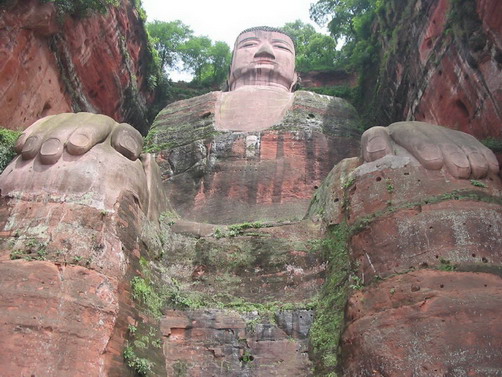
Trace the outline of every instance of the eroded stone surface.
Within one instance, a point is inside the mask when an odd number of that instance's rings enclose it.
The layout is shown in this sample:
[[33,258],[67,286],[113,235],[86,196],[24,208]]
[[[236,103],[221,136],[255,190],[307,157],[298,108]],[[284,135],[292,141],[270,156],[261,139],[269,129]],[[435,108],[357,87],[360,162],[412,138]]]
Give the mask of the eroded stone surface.
[[207,306],[222,304],[237,305],[238,302],[265,305],[273,303],[278,305],[289,304],[307,307],[323,283],[325,269],[318,243],[320,236],[319,227],[307,221],[296,223],[245,229],[241,231],[235,231],[216,226],[210,235],[192,234],[187,236],[186,230],[174,224],[171,228],[172,232],[165,241],[171,243],[162,262],[166,269],[166,275],[182,284],[184,292],[202,294]]
[[162,332],[165,338],[164,351],[168,368],[168,375],[182,375],[193,377],[220,376],[299,376],[306,377],[311,375],[307,351],[308,348],[306,334],[313,318],[312,311],[301,310],[295,311],[282,311],[275,314],[277,325],[271,319],[265,320],[255,313],[240,314],[236,312],[208,309],[195,311],[168,311],[161,322]]
[[161,263],[166,286],[176,295],[167,303],[169,307],[179,309],[168,311],[161,321],[161,329],[164,336],[164,350],[168,375],[184,374],[190,376],[310,376],[311,362],[308,356],[308,336],[314,315],[312,304],[324,281],[325,267],[319,246],[319,227],[309,221],[279,224],[265,224],[247,228],[213,226],[213,234],[204,234],[196,224],[177,221],[163,232],[165,249]]
[[502,345],[501,320],[499,314],[502,303],[502,278],[492,274],[422,270],[393,277],[355,294],[350,298],[347,313],[347,328],[342,339],[343,376],[357,377],[368,376],[421,376],[425,377],[448,376],[497,376],[502,366],[502,358],[498,350]]
[[500,179],[495,175],[481,181],[474,181],[454,179],[446,173],[426,170],[420,167],[406,166],[397,169],[387,168],[384,163],[381,169],[359,176],[356,169],[354,183],[349,189],[350,205],[348,210],[349,222],[358,229],[352,238],[352,257],[358,261],[360,271],[368,280],[375,276],[386,276],[390,274],[403,272],[410,268],[437,266],[443,261],[455,263],[502,263],[501,254],[500,231],[502,227],[501,190]]
[[[460,8],[464,8],[464,14],[448,22],[451,2],[447,0],[432,0],[428,1],[393,2],[389,4],[392,10],[383,15],[382,28],[397,28],[397,38],[400,42],[392,52],[378,81],[379,88],[375,96],[376,104],[375,110],[380,111],[379,122],[383,125],[405,119],[414,119],[433,123],[464,131],[482,139],[490,136],[499,138],[501,117],[500,98],[501,75],[500,70],[502,45],[500,32],[501,28],[500,6],[497,0],[479,0],[468,3],[457,4]],[[380,33],[381,42],[387,51],[392,49],[391,34]],[[459,17],[469,17],[465,24],[460,23]],[[471,27],[475,24],[474,29],[468,30],[465,25]],[[472,11],[477,11],[478,15],[473,15]],[[476,17],[480,19],[478,28]],[[474,5],[471,11],[470,4]]]
[[20,375],[49,375],[54,376],[81,375],[97,376],[106,374],[106,349],[114,328],[119,309],[117,280],[87,268],[42,261],[29,261],[17,260],[0,262],[0,284],[2,288],[0,295],[0,333],[2,348],[0,359],[2,366],[2,375],[9,376]]
[[325,226],[348,223],[350,233],[348,250],[354,275],[351,280],[345,330],[342,336],[340,374],[346,376],[497,376],[502,360],[492,347],[500,342],[499,323],[496,314],[501,308],[500,285],[502,210],[500,178],[493,174],[482,180],[467,180],[455,179],[445,170],[436,171],[426,170],[406,157],[389,156],[357,167],[358,161],[354,159],[344,161],[335,167],[315,196],[309,214],[314,219],[320,219]]
[[43,116],[72,111],[84,111],[97,112],[108,115],[119,121],[129,122],[145,133],[147,129],[147,105],[153,101],[153,93],[147,87],[147,65],[141,62],[149,58],[146,43],[146,32],[135,8],[128,1],[121,1],[119,7],[110,9],[106,15],[95,14],[81,19],[67,17],[62,26],[57,22],[54,6],[50,3],[40,3],[35,0],[29,0],[2,7],[0,21],[0,53],[2,57],[0,67],[0,125],[13,129],[24,129]]
[[[113,210],[103,211],[86,204],[42,198],[38,201],[2,197],[0,232],[0,259],[2,303],[0,332],[2,336],[2,370],[9,375],[99,376],[112,375],[126,375],[130,372],[122,355],[126,343],[127,327],[140,321],[140,315],[131,299],[129,282],[133,274],[142,251],[139,238],[145,217],[133,195],[127,192],[118,198]],[[156,374],[162,374],[163,364],[156,364],[153,369]],[[154,322],[150,317],[143,315],[142,323]],[[155,359],[156,349],[150,351],[150,359]]]

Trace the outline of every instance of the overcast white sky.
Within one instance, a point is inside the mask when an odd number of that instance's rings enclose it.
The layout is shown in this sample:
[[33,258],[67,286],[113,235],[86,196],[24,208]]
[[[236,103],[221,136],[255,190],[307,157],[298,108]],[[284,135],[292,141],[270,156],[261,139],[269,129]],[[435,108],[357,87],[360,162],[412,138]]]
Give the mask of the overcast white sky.
[[[306,23],[311,23],[320,32],[325,32],[309,19],[309,6],[316,0],[251,0],[247,1],[235,0],[142,0],[143,7],[147,13],[148,21],[158,20],[163,21],[173,21],[178,19],[192,28],[195,34],[208,36],[212,41],[224,41],[232,48],[236,37],[244,29],[255,26],[263,26],[280,27],[287,23],[299,19]],[[174,80],[183,79],[174,75],[169,74]]]

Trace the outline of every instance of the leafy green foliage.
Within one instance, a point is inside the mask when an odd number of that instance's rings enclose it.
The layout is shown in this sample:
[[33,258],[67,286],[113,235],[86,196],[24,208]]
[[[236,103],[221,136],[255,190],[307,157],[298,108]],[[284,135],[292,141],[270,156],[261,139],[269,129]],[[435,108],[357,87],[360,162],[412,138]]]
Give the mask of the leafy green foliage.
[[168,291],[167,296],[168,301],[170,305],[176,308],[181,309],[198,309],[206,306],[204,299],[201,295],[196,292],[190,291],[182,288],[181,284],[177,280],[173,278],[172,280],[172,284]]
[[361,278],[358,276],[354,274],[353,273],[350,277],[350,281],[349,288],[355,290],[361,290],[364,288],[364,284]]
[[216,41],[209,50],[209,64],[206,64],[202,72],[200,79],[201,83],[206,83],[214,85],[223,83],[226,79],[229,71],[231,60],[231,54],[230,47],[224,42]]
[[175,68],[181,61],[180,50],[180,46],[184,44],[187,40],[193,36],[193,32],[189,27],[179,20],[169,22],[159,21],[156,20],[150,23],[147,23],[146,27],[151,38],[153,45],[159,54],[160,64],[163,68]]
[[240,361],[244,364],[246,364],[253,361],[254,359],[254,357],[252,355],[249,350],[245,350],[242,356],[240,357]]
[[346,44],[368,37],[371,31],[370,26],[375,13],[376,8],[382,6],[382,0],[319,0],[318,2],[311,5],[310,12],[311,18],[316,22],[320,24],[325,24],[329,18],[328,27],[336,41],[345,41]]
[[207,85],[212,85],[221,84],[226,78],[230,64],[231,55],[229,46],[224,42],[218,41],[214,43],[206,36],[191,37],[185,44],[180,47],[181,59],[183,61],[184,69],[194,74],[196,82]]
[[131,281],[132,293],[132,297],[137,301],[143,304],[150,313],[156,317],[160,317],[162,314],[162,310],[165,304],[165,299],[159,294],[150,281],[139,276],[135,276]]
[[389,178],[387,178],[385,182],[386,184],[386,189],[389,193],[393,193],[394,191],[394,186],[391,179]]
[[133,325],[129,324],[128,326],[128,330],[131,335],[134,335],[136,333],[137,329],[137,327]]
[[119,0],[43,0],[43,2],[52,2],[56,7],[57,11],[60,16],[68,15],[79,18],[88,16],[94,12],[98,12],[103,14],[107,12],[108,8],[111,6],[119,6]]
[[147,29],[152,39],[153,44],[157,51],[161,66],[165,69],[174,69],[192,73],[195,77],[194,82],[207,86],[218,85],[224,81],[228,72],[231,57],[230,48],[225,42],[217,41],[213,43],[210,38],[203,36],[195,36],[190,28],[178,20],[170,22],[156,21],[147,24]]
[[152,369],[152,362],[147,359],[138,357],[133,347],[127,344],[123,352],[123,356],[126,361],[128,366],[136,371],[137,374],[141,376],[146,376]]
[[209,37],[203,36],[196,36],[191,38],[182,45],[180,49],[181,59],[183,62],[186,71],[189,71],[195,74],[196,78],[200,80],[204,68],[207,63],[208,65],[208,57],[212,42]]
[[484,183],[478,180],[472,179],[470,181],[473,186],[484,188],[485,188],[489,187]]
[[442,258],[441,257],[440,262],[439,270],[444,271],[454,271],[456,270],[456,266],[452,264],[449,260],[446,260]]
[[332,37],[316,32],[312,25],[306,24],[299,20],[294,22],[285,24],[281,29],[289,35],[290,35],[295,43],[296,61],[296,67],[297,71],[303,72],[315,70],[326,70],[335,68],[336,59],[338,54],[336,50],[336,42]]
[[0,174],[10,162],[14,158],[16,154],[14,148],[17,140],[21,132],[18,132],[2,128],[0,128]]
[[226,229],[217,228],[214,233],[214,237],[218,239],[225,237],[235,237],[244,234],[244,231],[250,229],[256,229],[264,227],[263,223],[259,221],[254,222],[246,222],[239,224],[233,224],[226,227]]
[[27,261],[33,261],[35,260],[42,261],[47,259],[47,244],[38,240],[34,238],[29,238],[25,240],[23,247],[14,249],[10,254],[10,259],[13,260],[19,259],[23,259]]
[[391,1],[377,0],[319,0],[310,7],[311,18],[320,24],[328,24],[329,30],[336,41],[343,44],[336,58],[336,68],[356,73],[359,78],[359,85],[352,91],[351,96],[347,97],[358,110],[364,120],[363,128],[367,128],[375,123],[375,119],[379,113],[376,108],[375,100],[372,96],[375,88],[367,86],[367,82],[375,82],[379,71],[379,67],[383,65],[379,43],[378,34],[373,32],[374,22],[385,12]]

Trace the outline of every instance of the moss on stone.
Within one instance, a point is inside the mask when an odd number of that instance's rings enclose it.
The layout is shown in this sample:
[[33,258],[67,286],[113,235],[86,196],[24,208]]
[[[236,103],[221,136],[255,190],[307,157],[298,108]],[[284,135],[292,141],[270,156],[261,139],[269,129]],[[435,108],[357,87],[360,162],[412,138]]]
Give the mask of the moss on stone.
[[321,244],[328,266],[326,280],[316,306],[316,313],[309,337],[312,348],[312,355],[315,365],[315,376],[335,376],[339,363],[339,344],[344,326],[344,310],[348,298],[350,269],[350,265],[348,249],[349,231],[347,224],[343,223],[331,227],[327,232],[326,237]]
[[397,205],[392,205],[392,203],[384,209],[360,218],[349,228],[352,235],[361,231],[370,225],[374,221],[384,216],[387,216],[391,214],[404,209],[408,209],[425,205],[434,204],[449,200],[466,200],[497,204],[502,206],[502,198],[490,195],[481,191],[473,190],[453,190],[453,191],[430,197],[425,198],[421,200]]
[[502,140],[490,137],[479,141],[488,148],[492,150],[493,152],[498,153],[502,152]]
[[[214,129],[214,123],[213,119],[201,120],[195,123],[173,116],[168,123],[162,122],[162,120],[156,121],[147,135],[145,139],[144,151],[148,153],[153,153],[165,150],[169,150],[192,143],[198,140],[207,140],[212,138],[219,133]],[[159,115],[166,115],[161,112]]]

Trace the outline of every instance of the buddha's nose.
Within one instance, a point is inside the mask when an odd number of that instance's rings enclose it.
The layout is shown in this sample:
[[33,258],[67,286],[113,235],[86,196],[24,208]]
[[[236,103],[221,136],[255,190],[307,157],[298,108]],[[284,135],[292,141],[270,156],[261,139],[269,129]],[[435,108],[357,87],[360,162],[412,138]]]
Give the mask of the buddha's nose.
[[262,44],[262,45],[255,54],[254,57],[257,58],[262,58],[275,59],[275,56],[271,44],[266,42]]

